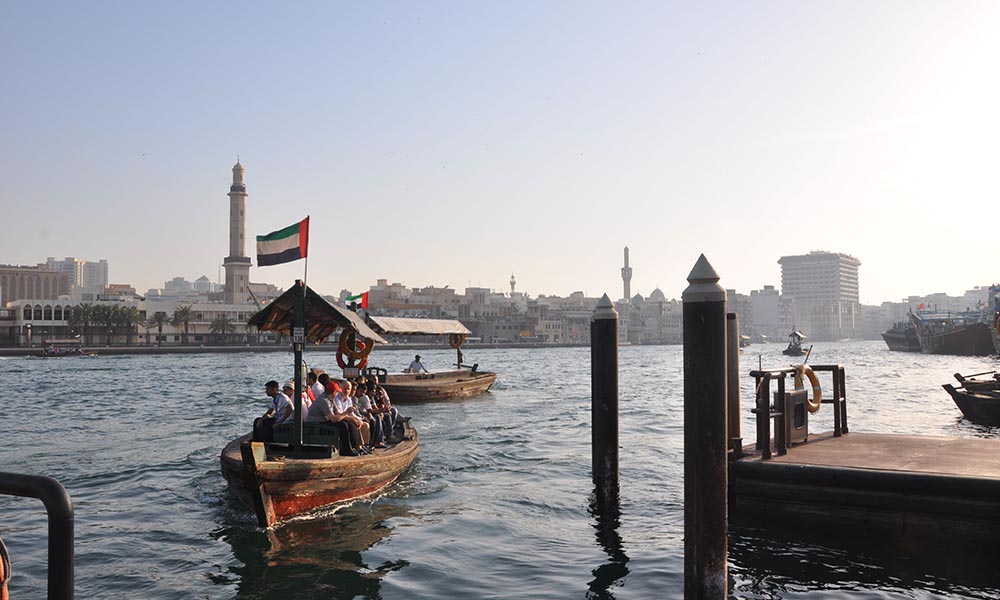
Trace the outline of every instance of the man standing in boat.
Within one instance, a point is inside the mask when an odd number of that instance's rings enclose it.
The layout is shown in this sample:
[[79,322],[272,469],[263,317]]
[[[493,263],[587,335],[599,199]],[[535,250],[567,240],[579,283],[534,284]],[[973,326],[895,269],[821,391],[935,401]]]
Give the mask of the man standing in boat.
[[410,364],[408,370],[409,373],[418,373],[422,372],[426,373],[428,371],[421,362],[421,358],[420,355],[416,355],[414,360]]

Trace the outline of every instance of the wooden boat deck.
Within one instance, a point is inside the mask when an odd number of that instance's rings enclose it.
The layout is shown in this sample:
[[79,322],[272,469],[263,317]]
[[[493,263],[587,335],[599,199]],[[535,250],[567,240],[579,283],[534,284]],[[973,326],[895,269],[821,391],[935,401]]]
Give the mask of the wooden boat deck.
[[945,539],[982,545],[983,551],[1000,553],[1000,440],[863,433],[850,433],[839,438],[827,433],[810,435],[810,442],[791,446],[786,455],[764,460],[752,449],[732,464],[730,484],[733,501],[730,505],[735,522],[762,522],[778,528],[802,528],[835,536],[849,532],[858,539],[915,540],[925,544]]
[[829,433],[811,434],[808,442],[791,447],[785,456],[772,455],[769,461],[761,461],[759,454],[746,457],[741,460],[794,465],[835,467],[1000,479],[1000,439],[967,438],[861,433],[852,433],[836,438]]

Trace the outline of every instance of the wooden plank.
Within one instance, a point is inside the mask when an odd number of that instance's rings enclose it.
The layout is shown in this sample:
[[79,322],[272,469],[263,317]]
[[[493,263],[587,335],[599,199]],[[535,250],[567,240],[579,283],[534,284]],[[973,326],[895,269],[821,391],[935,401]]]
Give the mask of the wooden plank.
[[[922,473],[932,473],[957,476],[1000,478],[1000,439],[961,438],[863,433],[851,433],[835,439],[830,433],[811,435],[808,443],[793,446],[785,456],[774,456],[767,462]],[[740,460],[760,460],[758,455]]]

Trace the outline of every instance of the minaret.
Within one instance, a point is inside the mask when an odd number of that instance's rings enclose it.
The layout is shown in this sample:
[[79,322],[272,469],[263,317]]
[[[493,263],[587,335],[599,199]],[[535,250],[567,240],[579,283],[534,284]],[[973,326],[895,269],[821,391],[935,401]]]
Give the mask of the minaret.
[[627,246],[624,249],[624,265],[621,271],[624,287],[624,299],[628,300],[631,298],[630,289],[630,282],[632,275],[632,270],[629,264],[629,250]]
[[513,297],[515,293],[515,291],[516,281],[513,272],[510,279],[511,297]]
[[245,217],[247,193],[244,181],[244,168],[239,161],[233,167],[233,182],[228,195],[230,199],[230,232],[229,255],[224,260],[223,264],[226,274],[226,278],[224,299],[226,304],[239,304],[246,303],[248,299],[249,270],[251,265],[251,259],[245,255]]

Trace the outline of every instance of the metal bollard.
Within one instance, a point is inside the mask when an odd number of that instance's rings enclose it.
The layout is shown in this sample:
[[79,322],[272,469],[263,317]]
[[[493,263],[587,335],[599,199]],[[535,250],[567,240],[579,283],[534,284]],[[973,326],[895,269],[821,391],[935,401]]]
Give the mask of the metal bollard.
[[721,600],[727,597],[727,370],[726,341],[726,291],[718,285],[719,277],[705,257],[701,255],[688,277],[689,286],[683,293],[684,391],[684,472],[685,541],[684,600]]
[[618,314],[606,293],[597,304],[591,320],[592,402],[592,468],[598,503],[602,506],[617,500],[619,491],[618,386]]

